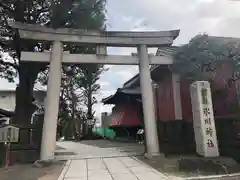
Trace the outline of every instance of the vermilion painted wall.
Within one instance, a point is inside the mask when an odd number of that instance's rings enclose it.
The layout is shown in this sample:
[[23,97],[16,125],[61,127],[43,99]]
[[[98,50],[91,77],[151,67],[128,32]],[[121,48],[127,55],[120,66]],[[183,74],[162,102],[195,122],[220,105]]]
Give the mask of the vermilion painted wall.
[[[213,107],[215,116],[225,116],[234,113],[234,108],[233,110],[232,104],[237,102],[236,95],[236,86],[235,82],[229,81],[229,83],[227,83],[230,78],[231,78],[232,74],[232,69],[230,65],[226,64],[218,64],[215,69],[214,73],[208,73],[208,77],[214,81],[211,84],[211,88],[212,92],[217,92],[215,91],[220,90],[223,88],[228,84],[226,95],[227,96],[219,94],[217,97],[216,93],[212,93]],[[189,81],[181,81],[181,99],[182,109],[183,119],[190,121],[192,121],[192,111],[190,95],[190,86],[191,82]]]
[[137,108],[132,105],[125,104],[125,105],[120,104],[115,106],[111,116],[112,120],[111,126],[140,126],[141,124],[141,123],[137,109]]
[[226,96],[224,95],[217,96],[216,97],[215,92],[212,97],[213,99],[213,105],[215,113],[215,116],[223,116],[228,115],[232,113],[234,113],[235,110],[233,106],[234,103],[237,103],[236,93],[237,93],[236,89],[236,85],[235,82],[231,81],[228,80],[232,78],[232,69],[230,65],[226,64],[221,64],[217,66],[216,73],[212,75],[212,79],[213,78],[215,83],[214,84],[212,87],[212,90],[215,91],[222,88],[227,87],[227,91]]
[[182,109],[182,115],[184,120],[188,121],[192,121],[192,109],[190,95],[190,85],[191,83],[187,81],[181,81],[180,86],[181,101]]
[[171,74],[168,74],[170,75],[164,77],[161,81],[157,82],[159,86],[157,90],[156,100],[157,108],[157,116],[158,120],[165,121],[173,120],[175,119],[174,104],[173,92],[172,79]]
[[[156,83],[159,85],[156,92],[156,99],[157,119],[163,121],[168,121],[175,120],[174,103],[173,92],[172,77],[171,73],[163,75],[165,76],[159,81]],[[133,126],[137,126],[141,124],[139,117],[139,113],[134,105],[130,105],[124,104],[126,105],[116,105],[115,109],[112,113],[112,125]],[[236,83],[228,83],[228,87],[226,99],[222,96],[218,97],[217,98],[213,97],[213,104],[214,112],[215,116],[220,116],[229,115],[233,112],[230,104],[237,101],[236,92]],[[232,70],[230,65],[225,64],[221,64],[216,67],[215,73],[208,73],[209,78],[213,79],[214,83],[211,83],[212,87],[212,92],[223,88],[228,80],[232,75]],[[182,115],[183,119],[188,121],[192,121],[192,109],[190,95],[190,87],[191,81],[182,81],[181,79],[180,86],[180,90],[182,110]],[[240,79],[238,82],[240,85]],[[120,114],[123,112],[123,115]]]

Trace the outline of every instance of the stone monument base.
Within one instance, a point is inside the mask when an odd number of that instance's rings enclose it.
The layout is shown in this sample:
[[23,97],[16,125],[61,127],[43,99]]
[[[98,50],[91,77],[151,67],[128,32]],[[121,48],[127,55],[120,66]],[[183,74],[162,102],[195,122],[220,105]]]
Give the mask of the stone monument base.
[[146,159],[150,159],[151,160],[152,159],[159,158],[163,158],[166,156],[162,153],[151,154],[145,153],[144,156]]

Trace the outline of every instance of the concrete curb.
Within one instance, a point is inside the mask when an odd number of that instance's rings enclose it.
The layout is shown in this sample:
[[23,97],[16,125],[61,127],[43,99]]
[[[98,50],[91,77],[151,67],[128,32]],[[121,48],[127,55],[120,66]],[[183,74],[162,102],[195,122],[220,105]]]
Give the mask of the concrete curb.
[[230,177],[228,178],[233,177],[240,176],[240,173],[232,173],[234,174],[219,175],[215,175],[205,176],[193,177],[183,178],[181,179],[188,180],[196,180],[207,179],[211,180],[209,179],[222,178],[226,178]]
[[67,160],[66,163],[65,163],[60,175],[59,176],[57,180],[64,180],[64,178],[67,172],[71,162],[71,160]]

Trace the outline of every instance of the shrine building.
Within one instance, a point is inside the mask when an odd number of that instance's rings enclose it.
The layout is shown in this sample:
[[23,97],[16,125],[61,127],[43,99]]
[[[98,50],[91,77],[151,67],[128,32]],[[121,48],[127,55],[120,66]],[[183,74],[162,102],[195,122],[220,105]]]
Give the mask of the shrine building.
[[[150,68],[151,72],[152,84],[154,94],[155,106],[155,113],[158,124],[174,124],[179,127],[172,128],[171,133],[166,131],[166,126],[160,126],[159,130],[160,132],[159,139],[162,139],[161,134],[166,133],[177,136],[185,131],[182,124],[187,124],[188,128],[193,134],[193,129],[192,124],[193,118],[190,93],[190,85],[193,81],[190,79],[182,78],[172,70],[171,65],[155,65]],[[122,88],[117,89],[116,93],[102,100],[103,104],[110,104],[115,106],[112,109],[111,115],[108,116],[108,126],[112,128],[116,131],[116,136],[128,136],[134,139],[138,130],[143,127],[143,116],[141,100],[141,90],[140,88],[139,73],[123,84]],[[238,100],[240,89],[239,80],[235,81],[231,80],[233,73],[233,68],[230,63],[221,61],[216,64],[214,72],[204,72],[211,84],[213,107],[216,122],[219,118],[234,116],[237,112],[239,104]],[[159,48],[156,53],[156,56],[173,56],[178,47],[174,46],[169,47]],[[192,133],[192,137],[191,141],[195,138]]]

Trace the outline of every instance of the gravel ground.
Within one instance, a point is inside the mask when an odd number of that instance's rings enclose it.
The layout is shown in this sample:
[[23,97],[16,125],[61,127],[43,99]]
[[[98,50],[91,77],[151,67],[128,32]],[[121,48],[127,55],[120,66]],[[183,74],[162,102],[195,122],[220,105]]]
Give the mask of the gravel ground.
[[41,168],[33,167],[33,165],[31,164],[18,165],[10,166],[10,167],[6,169],[4,168],[0,168],[0,179],[3,180],[57,180],[57,179],[61,172],[64,165],[64,161],[58,161],[60,162],[55,162],[51,165],[47,167]]

